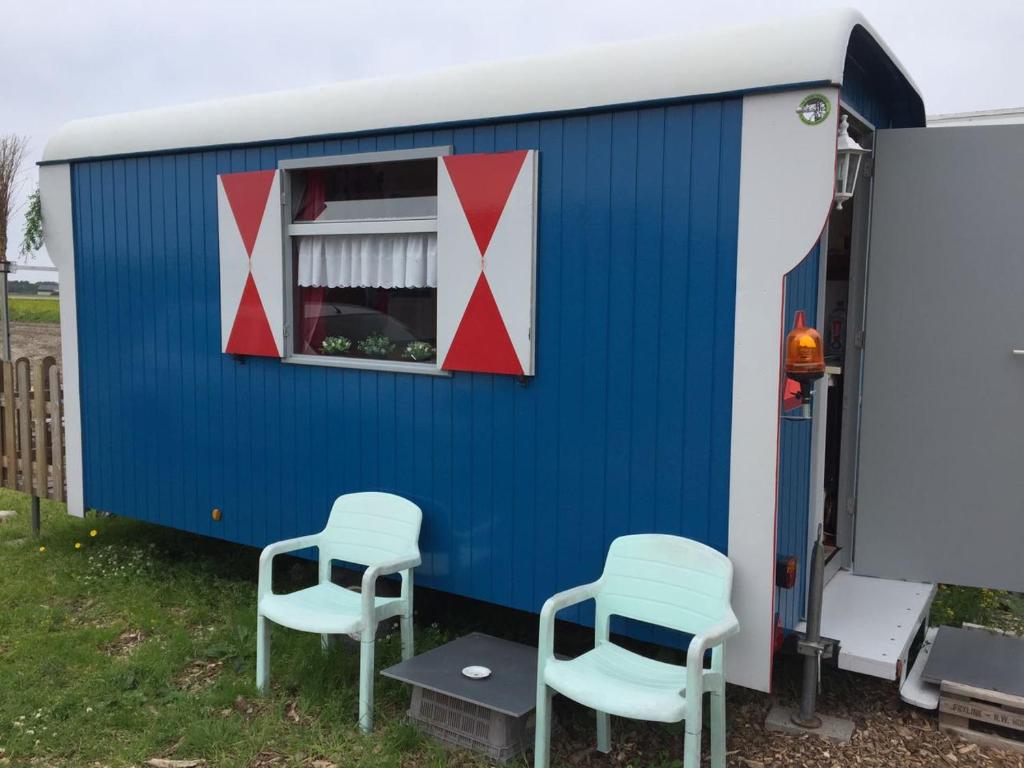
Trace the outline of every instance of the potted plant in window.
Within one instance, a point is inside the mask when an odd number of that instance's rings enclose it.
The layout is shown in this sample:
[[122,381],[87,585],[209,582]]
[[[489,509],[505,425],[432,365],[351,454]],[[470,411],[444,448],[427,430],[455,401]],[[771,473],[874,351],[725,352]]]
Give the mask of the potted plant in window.
[[388,356],[394,350],[395,344],[390,338],[382,334],[372,334],[358,342],[357,347],[360,352],[369,357],[375,357],[382,358]]
[[346,353],[351,347],[351,342],[347,337],[341,336],[330,336],[323,339],[320,349],[323,354],[328,355],[341,355]]
[[409,359],[418,362],[427,361],[433,358],[435,354],[435,348],[430,343],[422,341],[413,341],[408,343],[405,349],[404,356]]

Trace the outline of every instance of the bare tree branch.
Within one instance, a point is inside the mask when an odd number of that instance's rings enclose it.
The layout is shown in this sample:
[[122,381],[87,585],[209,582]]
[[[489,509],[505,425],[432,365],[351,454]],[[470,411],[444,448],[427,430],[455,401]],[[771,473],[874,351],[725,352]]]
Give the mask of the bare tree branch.
[[28,148],[28,138],[11,134],[4,136],[0,136],[0,261],[5,261],[8,241],[8,227],[14,198],[20,184],[20,174]]

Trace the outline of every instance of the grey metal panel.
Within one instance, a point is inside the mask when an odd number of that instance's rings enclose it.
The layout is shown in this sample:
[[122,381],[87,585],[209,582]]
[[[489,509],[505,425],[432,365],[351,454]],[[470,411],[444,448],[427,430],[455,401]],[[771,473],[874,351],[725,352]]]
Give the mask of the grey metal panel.
[[1024,357],[1011,353],[1024,345],[1024,126],[880,130],[877,141],[866,319],[866,337],[854,571],[867,575],[1023,590],[1024,582]]
[[983,629],[956,628],[942,625],[938,631],[922,675],[924,681],[937,684],[947,681],[1017,696],[1024,696],[1024,638],[1003,635]]

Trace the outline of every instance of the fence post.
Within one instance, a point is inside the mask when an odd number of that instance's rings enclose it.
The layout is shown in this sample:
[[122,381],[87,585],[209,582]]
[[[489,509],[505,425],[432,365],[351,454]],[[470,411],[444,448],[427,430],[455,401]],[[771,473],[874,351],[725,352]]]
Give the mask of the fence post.
[[62,391],[59,368],[54,364],[48,368],[49,384],[49,407],[51,442],[51,462],[53,469],[53,494],[51,498],[58,501],[66,501],[65,491],[64,462]]
[[30,380],[30,364],[26,358],[19,358],[15,363],[15,370],[17,390],[18,448],[18,461],[19,473],[17,485],[17,490],[32,494],[32,436]]
[[34,436],[33,455],[34,461],[32,482],[30,483],[32,496],[32,514],[33,534],[38,537],[40,530],[40,497],[48,494],[48,464],[46,458],[47,448],[46,424],[45,359],[33,361],[31,375],[32,419]]
[[17,487],[17,460],[15,386],[14,365],[9,361],[2,361],[3,377],[3,442],[4,472],[3,478],[5,486],[12,489]]

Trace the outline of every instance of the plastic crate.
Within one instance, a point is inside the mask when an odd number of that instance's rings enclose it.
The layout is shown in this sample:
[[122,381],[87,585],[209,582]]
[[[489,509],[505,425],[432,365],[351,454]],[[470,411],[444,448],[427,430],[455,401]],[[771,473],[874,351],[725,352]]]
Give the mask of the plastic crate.
[[470,750],[484,754],[497,762],[504,763],[522,753],[533,738],[534,722],[533,712],[518,718],[418,686],[413,686],[412,701],[408,714],[409,719],[429,735],[445,745]]

